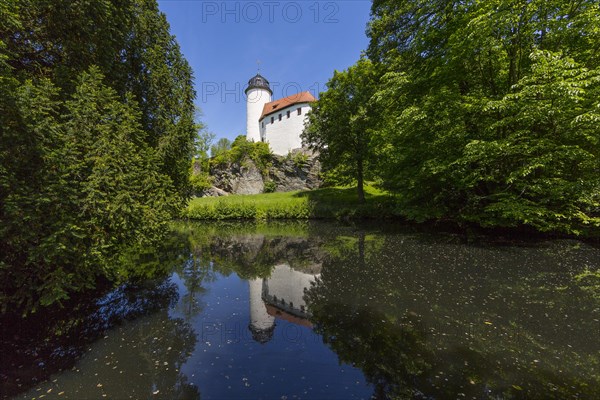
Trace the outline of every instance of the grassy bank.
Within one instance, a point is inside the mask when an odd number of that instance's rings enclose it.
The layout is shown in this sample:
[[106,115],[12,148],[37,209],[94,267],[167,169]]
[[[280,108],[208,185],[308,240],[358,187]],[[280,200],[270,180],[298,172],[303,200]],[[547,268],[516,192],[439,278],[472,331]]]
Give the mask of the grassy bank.
[[193,199],[189,204],[185,214],[187,218],[202,220],[251,219],[298,219],[321,218],[377,218],[395,216],[393,197],[388,194],[373,187],[365,187],[366,200],[365,204],[359,204],[355,188],[325,188],[309,191],[299,191],[283,193],[273,193],[253,195],[237,195],[222,197],[210,197]]

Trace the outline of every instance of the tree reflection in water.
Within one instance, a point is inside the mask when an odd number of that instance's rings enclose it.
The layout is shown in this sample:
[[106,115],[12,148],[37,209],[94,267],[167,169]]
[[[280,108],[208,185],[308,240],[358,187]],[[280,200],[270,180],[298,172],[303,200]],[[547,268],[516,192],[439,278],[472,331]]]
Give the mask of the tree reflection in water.
[[324,262],[322,274],[306,296],[316,331],[338,355],[340,360],[360,368],[374,385],[377,398],[542,398],[570,396],[596,398],[600,395],[600,342],[598,338],[600,303],[593,293],[582,289],[573,277],[599,262],[597,250],[572,242],[500,244],[492,243],[464,244],[459,238],[451,235],[412,234],[359,229],[347,231],[329,238],[325,245],[329,255]]
[[[382,225],[343,226],[329,223],[254,225],[177,224],[171,240],[157,255],[134,253],[124,260],[128,271],[154,271],[145,283],[129,284],[109,292],[100,290],[84,299],[75,299],[64,307],[24,321],[6,316],[0,323],[0,386],[2,397],[20,393],[25,399],[65,391],[63,398],[134,398],[199,399],[201,390],[207,396],[225,396],[229,378],[249,379],[258,384],[231,390],[273,397],[287,381],[286,389],[303,394],[308,387],[317,391],[330,384],[332,388],[350,374],[336,360],[359,368],[374,388],[374,398],[600,398],[600,340],[600,295],[593,279],[600,263],[598,250],[577,241],[504,241],[484,239],[466,244],[460,236],[421,232]],[[246,327],[251,317],[247,300],[240,295],[251,280],[259,290],[285,275],[274,267],[282,266],[319,277],[309,286],[301,302],[294,298],[295,307],[307,306],[297,318],[309,316],[314,330],[303,328],[315,341],[308,344],[269,340],[260,345],[240,335],[230,342],[217,339],[208,353],[204,353],[210,345],[196,340],[206,321],[224,328]],[[360,396],[371,391],[358,370],[353,369],[360,382],[345,394]],[[272,289],[273,302],[281,301],[282,294]],[[61,370],[58,381],[42,382]],[[315,359],[303,359],[303,351],[312,351]],[[297,375],[310,375],[310,379],[289,381]],[[261,363],[257,360],[268,360],[281,368]],[[327,355],[332,364],[321,362]]]
[[410,382],[430,367],[423,356],[427,350],[425,343],[425,330],[416,315],[404,315],[399,318],[384,313],[372,306],[374,297],[379,295],[368,283],[377,276],[369,269],[375,251],[380,251],[383,243],[377,238],[371,237],[369,243],[365,244],[365,231],[360,231],[354,236],[343,236],[335,239],[339,246],[329,247],[330,257],[326,262],[320,277],[305,296],[317,332],[323,336],[323,341],[327,344],[338,354],[340,361],[360,368],[368,379],[375,387],[374,398],[385,398],[391,394],[395,396],[408,396],[414,393]]
[[[19,315],[4,314],[0,323],[0,398],[7,398],[29,390],[21,396],[29,399],[40,396],[60,393],[62,398],[122,398],[124,393],[131,393],[132,398],[199,399],[199,389],[188,383],[187,378],[179,373],[179,369],[194,349],[197,338],[192,328],[184,319],[172,317],[169,312],[179,301],[178,289],[169,277],[174,266],[183,263],[181,255],[186,253],[184,237],[173,234],[159,248],[132,249],[121,257],[122,271],[127,271],[130,279],[137,283],[124,284],[112,290],[101,285],[93,292],[74,297],[62,307],[53,307],[23,320]],[[59,373],[60,380],[47,381],[54,375]]]

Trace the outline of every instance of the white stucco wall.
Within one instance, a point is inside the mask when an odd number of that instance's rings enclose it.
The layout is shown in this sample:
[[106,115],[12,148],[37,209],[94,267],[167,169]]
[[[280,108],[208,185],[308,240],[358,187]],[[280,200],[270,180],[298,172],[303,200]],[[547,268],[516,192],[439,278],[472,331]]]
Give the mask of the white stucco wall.
[[247,112],[247,125],[246,136],[247,140],[257,142],[261,141],[261,136],[258,121],[262,113],[265,104],[272,101],[270,92],[264,89],[254,88],[247,92],[246,96]]
[[275,318],[267,313],[266,307],[261,297],[263,289],[263,279],[254,279],[249,281],[250,319],[250,323],[255,330],[267,330],[274,326]]
[[[265,142],[269,143],[270,147],[274,154],[281,155],[287,155],[290,150],[296,149],[302,147],[302,142],[300,136],[303,131],[305,125],[307,114],[311,108],[309,103],[302,103],[289,106],[267,116],[258,124],[260,135]],[[302,109],[301,115],[296,114],[298,107]],[[290,117],[287,119],[287,111],[290,111]],[[281,121],[279,121],[279,114],[283,115]],[[271,117],[275,119],[271,124]]]
[[311,283],[320,275],[308,274],[295,270],[286,264],[276,265],[270,276],[265,283],[266,289],[264,294],[271,300],[274,295],[278,301],[284,300],[287,307],[293,302],[293,309],[297,310],[301,310],[306,307],[306,303],[304,299],[304,290],[309,288]]

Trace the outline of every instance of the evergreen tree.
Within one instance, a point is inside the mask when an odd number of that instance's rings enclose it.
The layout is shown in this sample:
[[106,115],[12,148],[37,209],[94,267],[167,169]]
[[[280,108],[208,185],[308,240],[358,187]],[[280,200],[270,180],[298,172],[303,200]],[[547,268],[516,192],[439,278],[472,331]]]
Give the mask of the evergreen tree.
[[36,168],[29,168],[26,162],[18,169],[11,165],[10,189],[4,201],[2,230],[3,248],[4,305],[25,301],[28,308],[34,308],[38,302],[43,305],[67,298],[70,291],[92,287],[97,277],[105,276],[118,281],[119,269],[113,259],[130,246],[149,243],[158,236],[171,214],[175,198],[169,178],[158,170],[155,152],[144,141],[145,132],[141,129],[140,116],[133,101],[121,103],[114,90],[102,84],[102,76],[96,67],[82,74],[72,98],[65,105],[64,114],[59,113],[58,90],[47,80],[35,85],[29,81],[19,89],[17,101],[21,134],[29,139],[19,149],[30,154],[27,158]]
[[134,274],[118,266],[119,255],[132,246],[141,247],[159,239],[166,222],[175,215],[189,193],[189,168],[199,125],[194,120],[192,73],[154,0],[107,0],[75,2],[64,0],[12,0],[0,3],[0,180],[0,279],[3,283],[0,295],[2,307],[20,305],[23,312],[67,298],[72,291],[80,291],[93,286],[100,277],[118,281]]
[[156,0],[105,0],[74,2],[70,0],[10,0],[9,10],[16,10],[17,23],[8,23],[0,25],[0,40],[6,44],[7,62],[12,67],[11,75],[22,81],[32,78],[48,77],[60,90],[60,99],[69,99],[76,86],[76,78],[92,66],[98,66],[108,85],[115,89],[122,100],[131,92],[139,105],[147,143],[156,150],[161,171],[170,177],[182,204],[189,192],[189,163],[194,151],[193,143],[198,129],[194,120],[195,107],[194,102],[193,76],[190,66],[182,55],[174,36],[170,34],[166,16],[159,11]]

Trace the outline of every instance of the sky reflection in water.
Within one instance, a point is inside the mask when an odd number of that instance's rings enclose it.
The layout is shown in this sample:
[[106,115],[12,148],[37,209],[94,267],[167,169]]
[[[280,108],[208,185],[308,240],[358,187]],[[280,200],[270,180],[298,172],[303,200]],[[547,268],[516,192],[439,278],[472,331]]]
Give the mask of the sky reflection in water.
[[[114,295],[119,301],[103,299],[108,328],[78,351],[65,372],[52,374],[49,381],[37,385],[15,398],[133,398],[197,399],[244,398],[425,398],[503,398],[596,397],[600,392],[600,305],[599,250],[580,242],[567,240],[515,242],[501,238],[485,239],[469,244],[457,235],[427,233],[385,226],[344,226],[327,223],[304,224],[222,225],[176,224],[169,247],[175,269],[167,279],[154,282],[164,290],[135,290]],[[4,371],[2,387],[15,389],[15,373]],[[146,306],[139,301],[149,293],[161,302],[157,307]],[[133,304],[143,311],[129,318],[124,311]],[[45,361],[50,369],[56,356],[50,354]],[[28,373],[23,373],[20,381],[27,388]]]

